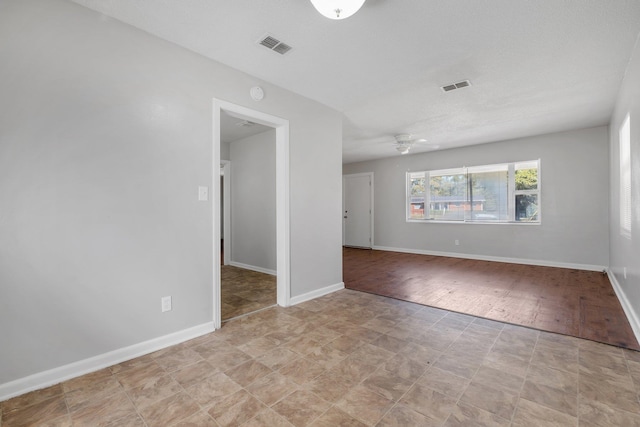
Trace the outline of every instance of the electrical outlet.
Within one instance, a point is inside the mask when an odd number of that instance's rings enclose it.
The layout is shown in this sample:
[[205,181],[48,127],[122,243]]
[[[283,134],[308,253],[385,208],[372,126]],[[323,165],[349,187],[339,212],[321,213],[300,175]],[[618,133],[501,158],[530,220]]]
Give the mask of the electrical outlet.
[[455,241],[455,245],[458,246],[460,245],[460,242],[457,238]]
[[171,296],[161,297],[161,308],[162,312],[172,311],[172,300]]

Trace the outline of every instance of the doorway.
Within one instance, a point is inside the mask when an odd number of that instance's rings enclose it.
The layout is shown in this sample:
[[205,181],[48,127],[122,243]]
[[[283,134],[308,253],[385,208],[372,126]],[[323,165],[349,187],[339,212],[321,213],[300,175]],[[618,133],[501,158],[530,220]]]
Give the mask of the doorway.
[[[285,307],[289,305],[290,297],[290,283],[289,208],[289,124],[287,120],[244,107],[220,100],[214,99],[213,126],[213,198],[214,203],[213,212],[213,259],[218,261],[213,263],[213,320],[216,328],[220,328],[222,324],[221,295],[221,279],[222,263],[220,262],[222,247],[220,243],[223,236],[225,241],[224,248],[224,259],[233,252],[233,244],[228,249],[226,241],[231,237],[226,233],[233,233],[229,224],[232,220],[223,221],[224,214],[220,207],[222,201],[220,196],[224,193],[221,183],[233,185],[230,181],[230,175],[221,180],[221,171],[225,169],[225,163],[221,162],[221,151],[222,147],[221,138],[222,127],[221,120],[225,114],[238,119],[275,129],[275,222],[276,282],[277,304]],[[224,208],[226,212],[229,201]],[[233,264],[231,257],[228,263]],[[221,225],[224,224],[224,233]]]
[[373,172],[353,174],[343,176],[343,246],[366,248],[373,248]]
[[[276,202],[275,129],[233,116],[223,111],[221,115],[221,144],[222,190],[221,205],[226,206],[230,215],[224,216],[225,208],[221,209],[222,221],[227,227],[221,227],[223,255],[223,263],[221,267],[221,316],[222,322],[266,308],[276,305]],[[225,165],[231,171],[230,163],[234,165],[231,173],[224,174]],[[230,191],[223,191],[226,185]]]

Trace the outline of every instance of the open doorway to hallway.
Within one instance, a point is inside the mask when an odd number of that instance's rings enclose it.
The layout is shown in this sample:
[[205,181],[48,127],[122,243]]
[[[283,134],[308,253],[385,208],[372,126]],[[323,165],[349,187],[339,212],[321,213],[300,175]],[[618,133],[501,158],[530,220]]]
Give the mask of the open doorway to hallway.
[[[213,320],[216,328],[222,327],[223,295],[222,279],[232,278],[231,282],[242,282],[243,286],[231,286],[240,296],[231,296],[230,301],[237,303],[243,298],[255,303],[267,300],[266,296],[258,295],[247,287],[251,282],[256,283],[257,272],[269,277],[270,283],[275,279],[276,298],[269,297],[269,305],[277,304],[286,307],[290,300],[290,237],[289,202],[289,124],[287,120],[214,98],[213,103],[213,219]],[[225,319],[242,314],[230,305],[225,305]],[[227,139],[227,132],[233,133],[243,129],[251,131],[241,138]],[[245,270],[246,278],[239,278],[238,271],[229,267]],[[259,308],[256,304],[249,304],[252,312]],[[225,204],[225,189],[229,197]],[[231,141],[228,146],[222,141]],[[221,170],[225,176],[221,178]]]
[[221,130],[220,162],[221,170],[220,200],[221,212],[221,271],[220,275],[222,322],[227,320],[275,305],[277,300],[276,283],[276,169],[275,151],[276,147],[276,129],[233,116],[223,111],[220,116]]

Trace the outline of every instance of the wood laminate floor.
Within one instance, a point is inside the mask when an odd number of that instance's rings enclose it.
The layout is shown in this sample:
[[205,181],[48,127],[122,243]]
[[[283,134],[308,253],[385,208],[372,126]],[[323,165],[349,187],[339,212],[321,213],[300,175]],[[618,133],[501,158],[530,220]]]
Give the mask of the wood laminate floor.
[[582,338],[636,350],[640,348],[622,308],[606,275],[599,272],[433,256],[348,248],[344,248],[343,274],[345,286],[349,288],[494,320]]

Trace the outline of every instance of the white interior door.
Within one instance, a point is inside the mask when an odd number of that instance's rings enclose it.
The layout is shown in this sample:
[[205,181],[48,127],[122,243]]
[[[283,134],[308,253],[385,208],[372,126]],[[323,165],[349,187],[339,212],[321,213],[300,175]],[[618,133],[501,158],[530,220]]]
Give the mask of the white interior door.
[[362,174],[347,175],[343,176],[343,245],[348,246],[371,248],[373,243],[373,173],[366,173]]

